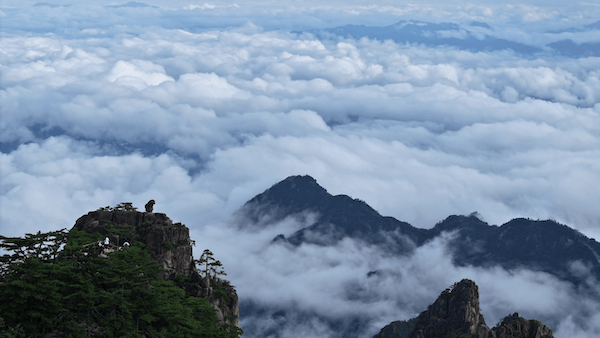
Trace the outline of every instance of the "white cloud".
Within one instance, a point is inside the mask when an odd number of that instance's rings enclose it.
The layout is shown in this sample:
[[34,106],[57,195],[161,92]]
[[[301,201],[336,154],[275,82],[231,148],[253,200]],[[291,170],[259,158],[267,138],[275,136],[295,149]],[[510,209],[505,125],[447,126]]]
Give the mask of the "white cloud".
[[185,6],[184,9],[194,10],[195,9],[213,9],[217,7],[216,5],[207,3],[205,3],[201,5],[196,5],[192,4]]
[[[113,67],[107,77],[109,82],[114,82],[118,80],[125,85],[130,85],[139,90],[144,89],[148,86],[155,86],[167,81],[174,81],[173,78],[164,74],[165,72],[162,66],[155,65],[150,62],[141,60],[135,60],[135,64],[123,61],[118,61]],[[140,86],[135,83],[140,79],[144,85]]]
[[536,6],[524,5],[520,5],[519,10],[523,12],[522,18],[524,22],[535,22],[545,20],[549,20],[555,18],[560,14],[558,12],[549,10]]
[[[450,214],[467,214],[477,209],[489,223],[500,224],[517,216],[558,219],[592,237],[600,238],[598,207],[600,122],[600,58],[524,57],[511,51],[470,52],[451,47],[432,47],[368,40],[320,39],[306,30],[351,24],[390,25],[402,19],[458,23],[462,29],[439,34],[464,38],[468,31],[539,46],[565,38],[577,41],[595,41],[591,32],[551,34],[546,30],[595,22],[600,12],[592,6],[564,6],[562,2],[535,1],[495,4],[476,2],[456,4],[434,1],[393,5],[375,2],[366,6],[358,1],[308,1],[293,4],[252,1],[241,3],[146,2],[159,8],[110,8],[116,3],[74,4],[68,7],[2,6],[3,33],[0,39],[1,162],[0,195],[0,233],[12,235],[70,227],[83,212],[129,200],[140,206],[153,197],[157,209],[186,224],[210,246],[217,244],[239,291],[265,293],[243,275],[252,273],[235,262],[239,254],[253,254],[267,261],[276,273],[269,285],[279,292],[287,274],[297,276],[287,300],[299,302],[299,307],[342,316],[357,304],[344,300],[336,284],[365,290],[368,295],[377,294],[371,280],[360,277],[379,264],[395,273],[378,281],[383,293],[370,306],[387,321],[412,316],[447,286],[468,274],[481,280],[482,296],[500,294],[506,298],[483,301],[495,321],[507,307],[523,307],[533,315],[559,316],[534,304],[528,305],[495,280],[548,295],[552,289],[564,290],[545,299],[550,308],[573,292],[558,281],[525,271],[478,270],[448,267],[443,254],[432,246],[418,252],[410,261],[397,262],[432,280],[408,278],[384,263],[377,252],[348,241],[338,248],[303,247],[295,253],[317,268],[293,272],[278,256],[290,258],[286,248],[264,246],[276,233],[244,234],[240,249],[229,253],[227,219],[245,201],[290,174],[310,174],[331,192],[363,199],[381,213],[428,228]],[[599,328],[566,316],[557,327],[559,332],[590,333]],[[398,276],[404,276],[402,284],[416,289],[413,299],[404,299],[410,310],[398,308],[392,299],[404,296],[392,291]],[[331,335],[321,323],[312,323],[314,337]],[[468,28],[473,19],[488,23],[492,28]],[[334,296],[329,306],[319,304],[328,293]],[[325,282],[321,285],[310,285],[311,277]],[[279,293],[263,297],[276,302]],[[301,225],[289,223],[286,232]],[[302,261],[288,266],[302,269]],[[127,146],[144,148],[133,153]],[[318,262],[316,252],[327,259]]]
[[[536,318],[553,326],[558,337],[568,336],[570,331],[588,335],[598,330],[593,321],[599,301],[586,289],[579,290],[551,275],[524,270],[509,271],[498,268],[455,267],[445,247],[448,236],[440,238],[416,250],[413,255],[406,257],[392,257],[352,240],[344,240],[334,247],[324,247],[304,244],[296,248],[279,244],[271,245],[270,240],[278,233],[290,231],[298,226],[288,219],[278,227],[243,233],[223,223],[199,230],[200,247],[211,245],[216,255],[220,256],[244,300],[269,306],[273,309],[286,308],[285,325],[272,319],[261,323],[265,333],[273,326],[285,327],[283,335],[293,332],[308,317],[299,314],[311,313],[330,320],[358,317],[367,320],[368,326],[356,336],[368,336],[376,333],[384,326],[395,320],[409,319],[416,316],[435,300],[441,291],[463,278],[473,279],[479,286],[481,310],[489,326],[493,326],[505,316],[516,312],[528,319]],[[247,326],[261,318],[245,318]],[[368,278],[368,271],[380,271]],[[322,336],[337,336],[331,332]],[[572,320],[575,316],[579,319],[577,324]]]

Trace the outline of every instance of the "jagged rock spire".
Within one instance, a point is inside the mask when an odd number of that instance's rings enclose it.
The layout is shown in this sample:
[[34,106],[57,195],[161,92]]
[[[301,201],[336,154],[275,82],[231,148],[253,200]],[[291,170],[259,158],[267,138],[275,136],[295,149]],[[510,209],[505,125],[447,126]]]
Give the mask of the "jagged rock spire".
[[425,311],[418,316],[416,322],[415,329],[411,337],[417,338],[438,337],[445,337],[449,335],[453,332],[474,335],[478,337],[486,337],[490,329],[485,323],[483,316],[480,312],[478,286],[472,281],[468,279],[464,279],[453,286],[453,288],[444,290],[437,300]]
[[484,316],[480,313],[478,287],[472,280],[464,279],[443,291],[436,301],[417,317],[408,321],[397,321],[386,326],[373,338],[440,338],[457,337],[480,338],[510,338],[514,337],[535,338],[553,338],[553,333],[549,328],[536,320],[529,320],[519,317],[518,313],[508,316],[497,326],[491,329],[485,324]]

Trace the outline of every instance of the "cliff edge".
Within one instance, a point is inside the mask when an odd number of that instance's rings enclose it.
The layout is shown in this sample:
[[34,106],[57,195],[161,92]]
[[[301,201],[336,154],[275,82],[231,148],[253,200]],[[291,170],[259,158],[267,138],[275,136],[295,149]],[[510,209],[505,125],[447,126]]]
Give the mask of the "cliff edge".
[[114,208],[106,207],[88,213],[79,218],[73,228],[91,233],[101,233],[109,244],[103,247],[110,251],[137,241],[144,243],[145,247],[162,268],[161,275],[162,279],[169,279],[174,281],[185,290],[188,295],[205,297],[216,312],[220,325],[226,324],[239,325],[239,299],[234,287],[227,281],[217,278],[210,283],[206,283],[206,277],[201,275],[196,266],[196,262],[193,257],[192,248],[194,244],[189,235],[189,228],[180,223],[174,223],[165,213],[138,212],[128,202]]

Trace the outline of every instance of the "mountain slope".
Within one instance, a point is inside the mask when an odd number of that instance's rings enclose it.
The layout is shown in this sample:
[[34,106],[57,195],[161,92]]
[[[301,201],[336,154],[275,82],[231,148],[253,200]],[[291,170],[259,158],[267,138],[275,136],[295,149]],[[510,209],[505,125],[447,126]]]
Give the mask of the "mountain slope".
[[521,218],[512,220],[500,226],[491,226],[473,216],[450,216],[429,231],[430,237],[435,237],[444,232],[450,232],[455,234],[449,242],[455,264],[464,266],[469,265],[486,267],[497,266],[507,269],[525,268],[549,273],[577,284],[585,280],[586,276],[578,273],[578,266],[584,266],[594,275],[600,278],[600,244],[594,240],[586,237],[579,232],[566,226],[550,220],[540,221]]
[[273,186],[246,203],[237,213],[249,221],[247,226],[269,226],[289,217],[303,218],[308,211],[317,215],[314,223],[286,237],[281,235],[276,238],[276,242],[286,242],[295,246],[305,243],[321,245],[333,245],[345,238],[351,238],[380,248],[387,253],[401,255],[410,253],[416,248],[445,233],[451,234],[448,246],[455,264],[487,267],[500,266],[506,269],[525,268],[549,273],[577,284],[585,280],[588,271],[600,279],[600,244],[575,230],[551,220],[541,221],[520,218],[512,220],[501,226],[490,225],[482,221],[474,214],[467,216],[450,216],[430,229],[421,229],[391,217],[382,216],[363,201],[344,195],[332,196],[310,176],[291,176]]
[[363,201],[344,195],[332,196],[310,176],[291,176],[273,186],[269,189],[248,201],[237,213],[250,220],[250,224],[265,226],[282,220],[288,217],[304,218],[307,212],[317,214],[317,219],[315,223],[296,232],[287,238],[279,236],[276,241],[284,240],[293,245],[299,245],[303,243],[309,243],[321,245],[332,245],[347,237],[358,239],[369,244],[384,246],[387,251],[399,254],[404,254],[410,252],[418,245],[422,245],[427,238],[427,230],[416,228],[405,222],[398,221],[394,218],[382,216]]

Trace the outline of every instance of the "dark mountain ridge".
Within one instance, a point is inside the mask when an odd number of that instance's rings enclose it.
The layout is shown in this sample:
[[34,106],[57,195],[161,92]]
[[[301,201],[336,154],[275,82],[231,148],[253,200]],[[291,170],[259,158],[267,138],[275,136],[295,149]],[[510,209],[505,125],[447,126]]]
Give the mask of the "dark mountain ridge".
[[415,244],[423,244],[426,239],[426,230],[413,227],[408,223],[399,221],[392,217],[385,217],[381,215],[362,200],[352,198],[346,195],[340,195],[332,196],[311,177],[307,175],[289,177],[248,201],[237,213],[255,223],[267,225],[279,222],[288,217],[296,217],[304,222],[306,212],[314,213],[319,215],[317,221],[313,224],[296,232],[287,238],[283,235],[277,236],[277,241],[285,241],[294,245],[309,243],[324,245],[332,245],[346,237],[359,238],[370,244],[377,245],[384,243],[389,245],[388,250],[399,253],[407,253],[414,248]]
[[479,219],[476,213],[467,216],[451,215],[430,229],[421,229],[391,217],[384,217],[363,201],[344,195],[332,196],[310,176],[289,176],[249,201],[236,213],[249,221],[247,226],[268,226],[291,216],[304,221],[307,211],[317,215],[315,222],[291,234],[277,236],[275,242],[297,246],[306,243],[321,245],[333,245],[345,238],[352,238],[380,248],[389,254],[402,255],[411,253],[418,247],[445,233],[449,234],[448,249],[452,255],[454,263],[462,266],[469,265],[485,267],[498,266],[508,269],[524,268],[549,273],[578,285],[587,277],[574,272],[573,263],[585,266],[596,278],[600,278],[600,244],[575,230],[551,220],[514,219],[500,226],[491,225]]

